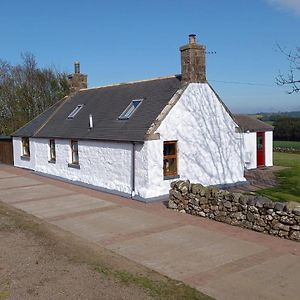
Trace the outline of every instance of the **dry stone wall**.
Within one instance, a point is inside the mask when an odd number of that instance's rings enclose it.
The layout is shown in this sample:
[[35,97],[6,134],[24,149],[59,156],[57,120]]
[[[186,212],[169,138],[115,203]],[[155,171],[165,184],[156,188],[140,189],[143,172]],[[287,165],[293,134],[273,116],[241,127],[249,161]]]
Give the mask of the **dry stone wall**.
[[169,197],[168,208],[181,212],[208,218],[236,226],[244,227],[250,229],[260,232],[293,240],[300,241],[300,206],[296,206],[289,203],[275,202],[265,197],[249,195],[238,193],[233,193],[228,191],[215,188],[209,188],[205,187],[200,184],[193,184],[188,181],[179,180],[171,183],[171,189],[169,193]]

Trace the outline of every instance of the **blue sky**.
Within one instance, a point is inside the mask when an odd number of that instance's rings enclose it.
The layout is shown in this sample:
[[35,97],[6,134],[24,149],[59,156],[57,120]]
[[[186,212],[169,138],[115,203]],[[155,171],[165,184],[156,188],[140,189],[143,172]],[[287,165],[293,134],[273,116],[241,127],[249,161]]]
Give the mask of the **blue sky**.
[[[88,74],[89,86],[98,86],[106,84],[150,78],[180,73],[180,61],[179,46],[187,43],[189,33],[196,33],[198,42],[206,45],[208,51],[216,51],[217,55],[207,55],[207,78],[232,111],[237,112],[279,111],[300,110],[300,94],[288,95],[285,88],[275,86],[275,79],[279,70],[284,71],[288,70],[288,64],[285,58],[278,50],[276,44],[291,50],[300,45],[300,0],[218,0],[214,1],[190,0],[129,0],[125,1],[67,0],[38,1],[34,0],[21,1],[11,0],[1,2],[0,18],[1,24],[0,28],[1,46],[0,58],[13,63],[20,61],[20,52],[32,52],[36,57],[40,66],[55,66],[62,71],[73,72],[73,62],[80,59],[82,72]],[[239,83],[254,83],[252,85]]]

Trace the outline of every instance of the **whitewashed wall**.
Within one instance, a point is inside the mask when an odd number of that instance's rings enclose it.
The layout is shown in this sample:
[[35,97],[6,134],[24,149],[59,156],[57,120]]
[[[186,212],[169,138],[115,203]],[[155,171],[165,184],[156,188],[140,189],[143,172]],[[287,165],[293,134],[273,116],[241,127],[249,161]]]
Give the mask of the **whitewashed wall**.
[[40,139],[36,144],[36,160],[37,162],[35,170],[41,172],[69,179],[74,181],[78,181],[116,191],[131,194],[131,164],[132,146],[128,143],[122,143],[91,141],[87,141],[79,140],[78,145],[80,169],[73,168],[68,166],[71,161],[71,157],[70,140],[56,139],[56,163],[49,163],[49,149],[48,140]]
[[132,146],[130,143],[122,143],[90,141],[79,141],[78,147],[79,153],[79,159],[80,169],[72,168],[67,165],[71,162],[71,157],[70,140],[64,139],[56,139],[56,163],[49,163],[49,139],[30,139],[30,148],[31,154],[30,161],[21,160],[21,138],[14,138],[14,156],[15,166],[32,169],[36,171],[65,178],[70,180],[77,181],[105,188],[114,191],[122,192],[131,194]]
[[248,170],[257,168],[257,133],[255,132],[251,132],[247,133],[243,133],[243,137],[245,145],[245,168],[248,169]]
[[265,157],[265,162],[266,166],[273,166],[273,131],[268,131],[266,132],[265,133],[265,148],[266,152]]
[[178,172],[181,179],[189,179],[194,182],[198,182],[207,185],[227,184],[245,181],[243,174],[244,169],[243,158],[243,143],[241,134],[235,132],[236,124],[232,119],[209,86],[208,84],[196,84],[194,83],[189,85],[179,100],[172,109],[156,131],[161,136],[161,140],[145,142],[145,146],[148,153],[148,170],[149,186],[153,188],[147,190],[147,197],[154,197],[167,194],[171,180],[163,180],[163,142],[170,140],[178,140]]
[[22,146],[22,138],[20,137],[13,137],[13,151],[14,161],[14,165],[18,167],[30,169],[34,170],[35,166],[35,140],[31,138],[29,139],[30,151],[30,156],[29,160],[25,158],[22,158],[23,153]]

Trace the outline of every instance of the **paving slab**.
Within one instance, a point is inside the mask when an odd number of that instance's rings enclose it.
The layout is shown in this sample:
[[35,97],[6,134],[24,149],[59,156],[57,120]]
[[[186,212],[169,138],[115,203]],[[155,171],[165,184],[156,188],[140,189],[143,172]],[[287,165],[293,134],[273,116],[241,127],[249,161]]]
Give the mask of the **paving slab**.
[[89,196],[81,194],[72,195],[52,198],[37,200],[39,201],[30,201],[15,203],[14,206],[38,217],[43,218],[49,218],[56,217],[60,215],[68,215],[77,212],[84,212],[88,210],[92,210],[109,206],[115,206],[115,204]]
[[1,200],[7,203],[12,203],[20,201],[25,201],[29,200],[38,199],[48,198],[66,195],[67,195],[73,192],[70,191],[62,188],[47,184],[42,184],[40,185],[21,187],[14,189],[2,190],[0,194],[0,200]]
[[107,247],[112,250],[126,257],[173,278],[180,280],[184,279],[196,274],[200,271],[206,271],[234,260],[242,258],[252,254],[266,250],[265,247],[257,245],[220,234],[206,231],[194,226],[185,226],[148,235],[145,237],[138,238],[120,243],[116,243]]
[[5,166],[0,170],[0,201],[3,201],[54,224],[79,236],[84,240],[95,242],[124,256],[170,277],[181,280],[217,299],[245,300],[266,299],[270,300],[285,299],[299,300],[300,290],[300,243],[289,241],[234,227],[189,215],[184,215],[167,210],[162,204],[143,204],[120,197],[90,190],[50,179],[38,177],[28,171]]
[[4,178],[0,180],[0,190],[5,189],[12,188],[16,188],[26,186],[31,186],[41,184],[41,182],[37,180],[32,179],[27,177],[17,176],[19,177]]
[[114,238],[117,236],[123,237],[125,235],[131,234],[143,230],[148,230],[173,223],[172,221],[135,209],[127,207],[119,207],[112,210],[103,211],[93,214],[74,217],[63,220],[55,221],[53,223],[80,236],[84,236],[85,238],[95,242],[103,241]]
[[14,177],[18,176],[16,175],[3,171],[0,170],[0,179],[5,178]]
[[235,273],[230,273],[224,278],[216,279],[209,284],[197,286],[198,289],[220,300],[232,300],[236,299],[251,300],[280,300],[284,299],[293,300],[300,300],[300,269],[299,256],[288,254],[268,260],[261,264],[257,264],[245,270]]

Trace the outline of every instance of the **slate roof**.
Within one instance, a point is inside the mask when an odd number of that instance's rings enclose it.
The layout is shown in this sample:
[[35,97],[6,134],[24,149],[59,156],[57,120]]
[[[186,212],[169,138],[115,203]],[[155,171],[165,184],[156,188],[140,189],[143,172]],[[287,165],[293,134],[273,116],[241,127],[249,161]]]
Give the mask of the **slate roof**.
[[242,130],[244,132],[250,131],[251,132],[258,132],[263,131],[261,132],[269,131],[273,131],[274,129],[274,127],[264,122],[257,119],[256,117],[247,115],[234,115],[234,119],[238,125]]
[[[173,76],[171,77],[161,78],[144,81],[135,82],[90,89],[81,90],[73,96],[59,102],[47,110],[32,121],[15,132],[12,136],[29,136],[43,138],[65,138],[99,140],[124,141],[133,141],[140,142],[144,141],[147,132],[151,125],[181,86],[180,76]],[[129,120],[118,120],[118,118],[130,103],[136,99],[143,99],[141,104]],[[67,119],[68,115],[81,103],[83,106],[74,119]],[[89,114],[92,114],[94,127],[89,130]]]

